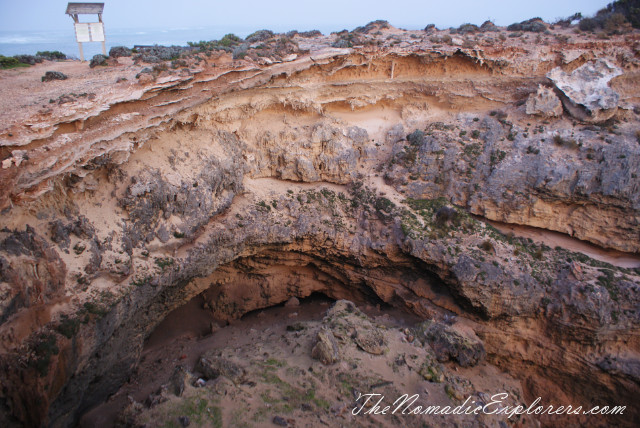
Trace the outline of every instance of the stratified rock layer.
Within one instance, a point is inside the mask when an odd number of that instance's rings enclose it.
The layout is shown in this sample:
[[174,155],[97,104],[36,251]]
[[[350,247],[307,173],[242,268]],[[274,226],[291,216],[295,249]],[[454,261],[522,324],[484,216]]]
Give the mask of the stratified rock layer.
[[[147,83],[134,79],[143,69],[124,56],[117,71],[108,66],[64,81],[47,83],[46,99],[35,89],[19,101],[8,96],[1,116],[0,231],[0,369],[4,387],[0,392],[1,423],[72,426],[84,412],[107,399],[134,371],[145,340],[166,315],[198,295],[218,320],[233,320],[248,312],[319,292],[333,298],[393,305],[436,323],[428,341],[436,352],[416,368],[425,381],[442,382],[446,371],[436,360],[453,360],[461,365],[490,364],[518,378],[525,400],[565,401],[585,406],[615,403],[633,409],[620,425],[636,426],[640,413],[633,406],[639,391],[639,273],[567,249],[502,234],[484,222],[484,218],[555,231],[605,247],[633,253],[640,252],[640,148],[637,143],[638,113],[630,107],[640,99],[634,48],[621,39],[591,43],[588,54],[597,61],[587,64],[583,45],[541,44],[535,52],[487,43],[480,48],[434,47],[419,34],[399,31],[381,48],[332,49],[340,35],[296,41],[311,50],[285,62],[239,60],[221,52],[188,58],[174,69],[151,69]],[[557,66],[569,77],[565,98],[589,111],[585,120],[600,120],[613,114],[610,127],[585,125],[563,116],[550,116],[540,123],[521,103],[547,81],[547,73]],[[359,325],[327,320],[333,338],[336,334],[373,359],[392,351],[389,338],[364,321]],[[612,64],[590,78],[588,65],[605,58]],[[327,361],[336,359],[333,344],[317,354]],[[592,86],[602,89],[597,100],[585,95]],[[221,372],[232,366],[211,362],[210,367]],[[623,74],[610,81],[611,71],[624,66]],[[547,426],[566,421],[541,418]],[[571,423],[593,423],[594,419],[578,418]],[[603,88],[611,84],[619,99]],[[465,391],[449,390],[454,399]],[[363,32],[364,41],[378,36]],[[101,85],[90,79],[106,76]]]

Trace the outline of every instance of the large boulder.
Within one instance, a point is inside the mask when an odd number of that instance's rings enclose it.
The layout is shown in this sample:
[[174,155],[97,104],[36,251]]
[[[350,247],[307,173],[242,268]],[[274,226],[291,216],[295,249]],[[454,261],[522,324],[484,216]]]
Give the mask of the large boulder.
[[41,77],[42,82],[46,82],[56,80],[66,80],[68,77],[64,73],[56,71],[47,71],[44,76]]
[[124,57],[128,57],[132,56],[132,51],[130,48],[123,46],[115,46],[110,49],[109,53],[109,57],[113,58]]
[[416,336],[424,345],[428,344],[433,350],[439,362],[444,362],[450,360],[456,361],[460,366],[465,367],[475,366],[483,361],[486,357],[486,353],[483,342],[477,337],[473,331],[459,326],[451,326],[437,322],[427,321],[418,325],[415,330]]
[[326,365],[330,365],[340,360],[338,345],[331,331],[327,328],[323,328],[318,332],[315,345],[312,350],[312,357]]
[[236,384],[240,383],[243,379],[245,375],[245,370],[235,363],[216,354],[215,351],[210,351],[202,355],[199,359],[196,366],[196,370],[200,371],[206,379],[215,379],[221,376],[224,376]]
[[547,77],[552,80],[561,93],[562,102],[572,116],[581,121],[593,123],[598,123],[606,121],[616,113],[620,96],[609,85],[610,80],[622,74],[622,70],[603,59],[599,59],[584,64],[570,73],[566,72],[559,67],[555,68],[548,73]]
[[526,104],[526,113],[532,115],[538,115],[546,117],[558,117],[562,115],[563,109],[561,101],[551,88],[541,85],[540,84],[537,91],[534,95],[533,92],[529,97]]
[[94,55],[90,62],[90,68],[93,68],[97,66],[107,66],[108,64],[108,57],[104,55],[100,54],[96,54],[98,55]]

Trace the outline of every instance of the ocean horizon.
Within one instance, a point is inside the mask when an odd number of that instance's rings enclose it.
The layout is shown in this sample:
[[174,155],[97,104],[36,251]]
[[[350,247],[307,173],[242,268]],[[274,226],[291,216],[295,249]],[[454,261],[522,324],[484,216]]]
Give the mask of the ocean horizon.
[[[136,45],[145,45],[186,46],[188,42],[208,41],[222,38],[226,34],[231,33],[244,37],[263,28],[231,26],[220,26],[181,28],[168,28],[111,29],[105,23],[106,43],[107,54],[111,47],[118,46],[132,47]],[[39,51],[61,51],[71,58],[79,58],[78,45],[76,41],[72,24],[65,30],[33,31],[0,31],[0,55],[10,56],[22,54],[29,54],[34,55]],[[316,29],[325,34],[351,27],[332,26],[328,28],[287,28],[279,27],[266,28],[276,32],[285,32],[293,30],[305,31]],[[83,48],[85,59],[89,59],[94,55],[102,53],[101,43],[97,42],[83,43]]]

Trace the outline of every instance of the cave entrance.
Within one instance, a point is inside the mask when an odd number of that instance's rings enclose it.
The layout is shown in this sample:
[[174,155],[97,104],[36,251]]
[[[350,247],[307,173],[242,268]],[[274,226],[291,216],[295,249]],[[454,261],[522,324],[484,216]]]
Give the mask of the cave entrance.
[[[167,288],[167,293],[158,297],[164,302],[172,302],[173,307],[146,339],[137,367],[131,377],[110,400],[92,409],[84,415],[81,426],[110,426],[131,397],[138,402],[145,403],[166,385],[178,365],[193,369],[201,355],[211,350],[236,349],[249,344],[256,333],[261,337],[281,336],[298,323],[321,320],[335,300],[346,299],[353,301],[370,318],[395,327],[409,327],[437,312],[450,314],[459,310],[449,289],[433,272],[434,268],[415,258],[396,255],[393,261],[380,254],[371,254],[365,261],[346,257],[339,253],[321,253],[292,251],[282,247],[268,247],[259,253],[238,259],[218,268],[206,278],[198,278],[179,288]],[[186,300],[182,290],[193,290]]]
[[338,254],[316,254],[291,250],[281,247],[268,247],[256,254],[239,258],[217,269],[208,277],[194,279],[190,287],[201,292],[166,315],[146,340],[145,351],[166,346],[176,340],[203,339],[231,324],[245,325],[249,328],[258,328],[263,324],[260,318],[273,313],[272,323],[280,319],[301,320],[321,319],[329,304],[336,300],[345,299],[352,301],[368,315],[377,316],[386,313],[394,318],[404,320],[409,324],[431,316],[436,312],[455,313],[460,311],[447,286],[422,262],[416,259],[396,260],[392,263],[382,258],[363,261],[346,258]]

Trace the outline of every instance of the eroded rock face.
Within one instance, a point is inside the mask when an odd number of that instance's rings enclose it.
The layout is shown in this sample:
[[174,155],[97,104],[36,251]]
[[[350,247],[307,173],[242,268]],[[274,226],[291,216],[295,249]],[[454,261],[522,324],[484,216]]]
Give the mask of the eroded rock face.
[[[476,121],[472,116],[460,115],[460,122],[468,126],[463,132],[446,123],[431,123],[422,131],[415,132],[394,144],[392,155],[385,177],[393,186],[406,192],[406,196],[414,198],[435,198],[446,194],[454,204],[468,207],[472,213],[507,223],[524,224],[557,231],[607,247],[633,252],[640,252],[640,223],[636,214],[640,208],[640,198],[637,191],[640,162],[640,147],[628,136],[608,136],[604,142],[598,129],[586,129],[579,133],[564,133],[557,138],[553,128],[540,124],[534,129],[518,126],[504,119],[498,120],[491,116]],[[569,144],[559,146],[555,139]],[[594,217],[602,220],[593,223]],[[616,223],[613,229],[607,225]]]
[[0,284],[2,296],[0,307],[0,324],[20,309],[53,302],[64,293],[66,275],[67,271],[65,264],[57,253],[43,237],[39,236],[28,224],[25,231],[10,231],[6,229],[0,232]]
[[439,323],[426,322],[416,329],[416,336],[430,346],[433,350],[439,362],[445,362],[451,359],[456,361],[460,366],[465,367],[474,366],[481,362],[486,358],[486,354],[484,346],[481,340],[476,336],[474,332],[453,327]]
[[[454,359],[459,365],[492,364],[517,376],[527,399],[540,394],[563,394],[568,400],[589,403],[596,396],[609,403],[635,403],[640,386],[637,379],[639,272],[608,265],[581,254],[501,234],[469,213],[506,222],[555,230],[605,247],[640,252],[638,115],[618,111],[616,128],[586,126],[552,115],[546,124],[523,114],[517,103],[545,81],[544,68],[523,50],[467,50],[444,46],[442,52],[356,51],[327,49],[324,39],[310,41],[321,47],[312,54],[281,64],[235,64],[222,54],[202,60],[214,62],[183,74],[158,75],[147,87],[96,88],[94,100],[75,98],[49,113],[33,111],[24,122],[2,130],[1,219],[6,226],[0,250],[2,322],[0,364],[5,387],[0,393],[0,409],[28,425],[72,425],[83,412],[106,399],[128,378],[142,351],[144,340],[168,313],[198,295],[216,318],[231,320],[255,310],[319,292],[338,300],[372,301],[403,308],[438,325],[415,367],[425,383],[448,382],[450,373],[437,360]],[[339,349],[377,359],[394,352],[400,340],[381,331],[352,305],[341,301],[328,313],[326,324]],[[609,115],[614,99],[601,84],[615,71],[596,67],[566,76],[575,103],[585,102],[591,119]],[[202,371],[240,381],[239,369],[213,355]],[[591,52],[602,57],[615,48],[634,71],[633,50],[601,42]],[[618,96],[628,104],[640,96],[629,73]],[[457,379],[446,393],[456,400],[472,390],[464,379]],[[478,336],[463,334],[445,322],[462,318]],[[544,55],[561,62],[561,48],[545,45]],[[589,99],[591,84],[601,89],[599,100]],[[217,383],[221,390],[235,390],[232,381]],[[333,343],[322,353],[335,359]],[[131,80],[141,70],[127,69]]]
[[531,94],[527,100],[526,107],[526,113],[532,115],[539,115],[545,117],[557,117],[561,116],[563,112],[562,103],[551,88],[541,85],[540,84],[537,91],[535,94]]
[[610,119],[617,111],[620,95],[609,86],[610,80],[622,74],[622,70],[603,59],[588,62],[569,73],[566,72],[559,67],[552,70],[546,76],[552,80],[563,95],[563,103],[572,116],[586,122],[599,123]]

